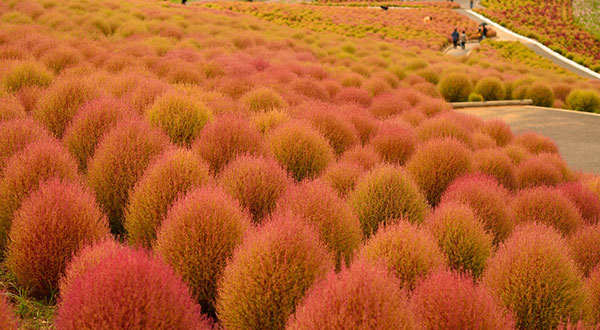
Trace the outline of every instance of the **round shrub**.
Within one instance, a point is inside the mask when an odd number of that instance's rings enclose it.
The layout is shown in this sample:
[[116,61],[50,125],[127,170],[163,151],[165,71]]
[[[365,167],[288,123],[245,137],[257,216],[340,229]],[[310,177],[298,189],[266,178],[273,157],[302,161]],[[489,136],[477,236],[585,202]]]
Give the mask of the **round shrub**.
[[558,168],[552,163],[541,157],[533,156],[528,159],[521,162],[516,168],[516,175],[518,184],[522,188],[541,186],[555,186],[563,181],[563,177],[559,168]]
[[100,141],[95,153],[88,165],[87,184],[94,190],[97,200],[109,218],[112,231],[119,233],[123,231],[123,220],[124,210],[129,198],[129,191],[141,177],[152,158],[158,155],[170,146],[168,137],[161,132],[150,127],[145,121],[137,120],[126,120],[120,122],[109,131],[105,135]]
[[289,121],[289,116],[286,112],[279,110],[271,110],[271,111],[254,114],[251,118],[251,120],[254,125],[260,133],[265,134],[269,133],[271,130],[285,122]]
[[247,106],[251,112],[269,111],[275,109],[279,109],[285,107],[285,102],[281,96],[274,91],[268,88],[258,88],[247,93],[242,97],[241,102]]
[[425,224],[427,228],[434,236],[442,252],[446,255],[450,268],[457,271],[469,273],[476,279],[481,275],[484,269],[486,260],[491,254],[492,250],[493,236],[486,232],[483,224],[469,206],[455,202],[448,202],[437,207],[433,213],[427,218]]
[[354,251],[360,244],[362,240],[362,233],[359,221],[349,205],[337,195],[335,191],[323,182],[318,180],[303,182],[296,186],[290,187],[277,203],[276,214],[291,214],[305,220],[317,229],[322,240],[334,256],[337,270],[342,264],[349,265]]
[[521,162],[530,157],[530,153],[527,150],[527,149],[519,145],[515,144],[509,144],[503,148],[503,150],[509,157],[513,163],[514,164],[518,166]]
[[469,78],[465,75],[460,73],[452,73],[442,77],[438,85],[438,90],[447,101],[452,102],[460,102],[468,100],[469,94],[473,91],[473,87],[471,82]]
[[515,137],[513,141],[514,143],[523,147],[529,152],[533,154],[546,153],[554,153],[558,154],[559,151],[556,143],[549,138],[532,132],[528,132],[522,134]]
[[295,307],[306,292],[316,281],[324,277],[333,267],[333,259],[321,241],[316,231],[303,220],[292,216],[280,216],[272,219],[256,230],[250,231],[241,245],[237,247],[232,258],[227,264],[219,283],[216,304],[217,315],[224,328],[247,329],[281,329],[290,315],[294,312]]
[[412,108],[410,104],[401,95],[393,94],[384,94],[374,98],[372,103],[369,109],[370,113],[377,118],[382,119],[388,118],[395,115],[399,114],[407,110]]
[[382,262],[400,281],[400,286],[411,290],[414,289],[416,282],[419,278],[446,267],[446,259],[440,250],[434,237],[428,232],[407,221],[399,221],[399,222],[380,228],[377,233],[368,240],[358,253],[358,260],[374,263]]
[[364,107],[368,107],[371,103],[371,95],[367,91],[360,88],[354,87],[345,87],[340,90],[336,95],[334,99],[335,103],[348,104],[354,104],[359,105]]
[[527,90],[525,97],[533,101],[533,105],[537,106],[546,107],[552,107],[554,104],[554,93],[551,87],[543,83],[537,82],[530,86]]
[[91,82],[84,79],[76,78],[71,78],[66,80],[62,80],[54,84],[49,89],[38,102],[36,107],[33,111],[33,117],[49,129],[49,131],[57,137],[61,138],[65,129],[77,112],[81,105],[92,99],[96,96],[97,92]]
[[387,121],[382,123],[376,135],[372,138],[370,143],[374,150],[378,153],[382,160],[388,163],[399,165],[403,165],[410,157],[416,149],[418,140],[415,131],[411,126],[400,121]]
[[575,321],[581,318],[587,308],[587,299],[581,275],[574,261],[568,256],[566,244],[560,234],[552,229],[541,224],[529,224],[517,228],[513,234],[505,243],[501,245],[496,253],[489,261],[482,280],[515,316],[517,328],[522,329],[545,329],[554,328],[562,321],[570,320]]
[[379,225],[394,220],[403,218],[413,223],[421,223],[425,217],[428,210],[428,205],[423,195],[411,177],[402,169],[398,167],[388,166],[382,166],[365,175],[359,182],[356,188],[349,196],[349,201],[355,212],[358,215],[364,235],[368,236],[377,232]]
[[52,73],[50,72],[41,65],[35,62],[24,62],[18,64],[11,68],[7,74],[4,77],[2,82],[5,88],[10,92],[17,92],[24,87],[33,87],[31,86],[45,87],[49,86],[52,81],[53,77]]
[[295,180],[300,181],[306,178],[312,178],[317,176],[327,167],[334,157],[334,152],[325,137],[309,126],[300,122],[289,122],[275,129],[268,137],[268,143],[270,150],[281,165],[292,175]]
[[215,309],[214,304],[217,288],[217,281],[221,275],[228,259],[232,257],[235,247],[241,243],[246,232],[251,227],[251,220],[242,210],[239,203],[220,189],[210,188],[202,188],[193,191],[175,203],[169,211],[158,232],[154,249],[175,271],[189,286],[193,295],[199,302],[204,312],[214,315]]
[[0,178],[5,166],[11,157],[33,143],[38,143],[41,141],[51,139],[50,134],[46,129],[32,119],[16,119],[0,123]]
[[82,106],[65,131],[62,141],[68,150],[77,160],[80,169],[84,171],[87,167],[87,163],[94,153],[98,143],[105,133],[115,126],[117,122],[127,117],[133,117],[132,111],[127,104],[112,98],[103,97],[98,99],[91,101]]
[[72,256],[81,246],[95,243],[110,236],[107,218],[99,209],[92,194],[77,184],[63,182],[56,180],[51,180],[40,185],[38,190],[34,192],[24,201],[15,215],[10,229],[6,263],[8,267],[15,276],[20,285],[31,290],[31,294],[46,296],[58,289],[58,282]]
[[157,99],[151,108],[146,112],[146,116],[151,124],[155,127],[159,128],[169,136],[174,143],[183,146],[189,146],[194,139],[199,135],[201,129],[211,120],[212,116],[211,111],[190,97],[174,94],[167,94]]
[[339,113],[326,109],[317,108],[312,110],[307,117],[312,126],[320,132],[327,140],[338,156],[348,149],[359,143],[359,136],[352,124],[344,118]]
[[194,188],[206,184],[210,179],[208,166],[196,155],[190,151],[183,149],[176,149],[167,151],[154,159],[144,172],[140,179],[130,191],[124,219],[124,227],[130,244],[149,247],[156,237],[156,232],[168,210],[175,200]]
[[246,208],[252,215],[254,222],[260,222],[274,210],[277,201],[291,183],[287,174],[274,160],[262,156],[242,155],[237,158],[226,166],[222,172],[219,180],[221,185],[226,192],[238,200],[242,207]]
[[514,319],[497,298],[493,296],[485,286],[475,283],[470,276],[446,271],[442,271],[433,274],[419,282],[411,297],[411,308],[419,325],[424,329],[514,329]]
[[439,80],[439,76],[437,72],[432,69],[424,68],[426,69],[422,69],[415,72],[416,75],[421,77],[423,78],[430,83],[434,85],[438,84]]
[[361,108],[357,106],[350,106],[350,110],[346,111],[350,121],[352,123],[358,134],[361,142],[364,146],[370,139],[376,132],[378,127],[378,121],[373,117]]
[[472,158],[473,164],[473,170],[492,176],[505,187],[509,189],[513,189],[517,188],[517,183],[516,168],[509,157],[504,152],[502,149],[495,148],[493,149],[487,149],[479,150],[474,153]]
[[486,231],[493,234],[494,238],[493,243],[497,245],[508,237],[514,228],[515,224],[511,214],[506,206],[510,196],[509,192],[494,179],[488,176],[480,174],[469,174],[456,179],[445,191],[441,198],[441,204],[452,202],[460,203],[469,206],[483,224]]
[[477,150],[494,148],[496,147],[496,143],[495,142],[492,138],[487,135],[480,132],[475,132],[471,137],[472,142],[472,146],[471,146],[473,150]]
[[572,234],[568,239],[571,255],[576,263],[586,276],[600,263],[600,224],[596,224],[583,227]]
[[558,188],[562,193],[565,196],[576,205],[587,224],[594,224],[600,221],[600,196],[596,195],[591,189],[582,183],[576,182],[572,182],[559,185]]
[[567,97],[566,102],[567,106],[571,109],[579,111],[600,113],[600,95],[597,91],[591,90],[574,90],[569,93]]
[[424,193],[427,199],[431,205],[437,205],[443,192],[450,183],[456,178],[470,171],[471,167],[470,153],[462,143],[452,138],[447,138],[443,139],[433,139],[418,149],[406,165],[407,170],[412,176]]
[[590,294],[591,298],[592,310],[592,317],[595,322],[600,322],[600,265],[592,271],[586,282],[586,284],[589,289]]
[[245,119],[235,115],[221,115],[210,123],[205,126],[200,135],[193,144],[192,149],[202,157],[210,166],[211,172],[216,173],[220,172],[227,163],[235,159],[238,155],[246,153],[251,154],[259,154],[263,153],[263,136]]
[[483,96],[479,94],[475,93],[470,93],[468,97],[468,102],[483,102],[484,100]]
[[16,119],[22,119],[28,116],[25,110],[17,97],[11,96],[4,96],[4,97],[0,95],[0,123],[6,121]]
[[[67,278],[69,290],[62,291],[56,314],[55,324],[56,330],[72,330],[85,328],[106,329],[127,329],[133,325],[138,329],[197,329],[208,330],[212,328],[211,322],[200,313],[200,308],[193,300],[186,285],[164,262],[142,250],[137,251],[129,248],[120,248],[87,266],[88,270],[83,273],[76,273],[74,279]],[[101,253],[88,249],[87,254]],[[94,249],[103,249],[105,245],[97,245]],[[85,259],[85,254],[78,258]]]
[[297,308],[296,312],[288,321],[286,329],[291,330],[301,330],[320,329],[325,330],[348,329],[380,329],[385,330],[414,328],[414,319],[408,307],[408,300],[404,291],[400,290],[398,280],[380,265],[356,262],[350,268],[344,269],[338,274],[330,273],[326,279],[314,285],[307,293]]
[[513,140],[514,136],[508,124],[503,121],[498,119],[494,119],[485,122],[483,126],[480,128],[481,132],[488,135],[494,139],[498,147],[504,147]]
[[339,197],[345,198],[349,193],[353,191],[361,177],[365,174],[365,169],[360,165],[346,161],[340,161],[331,165],[326,169],[321,178],[325,182],[338,193]]
[[22,151],[14,155],[7,163],[4,169],[2,178],[0,178],[0,250],[3,250],[14,213],[20,207],[23,200],[27,198],[32,192],[36,191],[38,186],[43,182],[53,178],[63,179],[66,181],[79,181],[76,162],[59,143],[51,140],[47,140],[39,143],[32,143]]
[[517,224],[535,222],[539,222],[556,229],[564,235],[567,235],[584,225],[584,221],[577,208],[571,201],[561,194],[558,189],[544,186],[532,188],[524,189],[517,193],[510,204],[510,208],[514,215]]
[[505,88],[503,83],[498,78],[494,77],[484,77],[477,82],[475,86],[473,91],[478,94],[482,96],[484,100],[488,101],[495,100],[501,100],[505,98],[506,94]]
[[418,136],[421,141],[425,142],[435,138],[452,137],[462,142],[466,145],[472,145],[471,136],[467,130],[457,122],[450,117],[442,115],[425,120],[418,125],[417,132]]
[[19,322],[9,303],[5,293],[0,292],[0,328],[8,330],[17,330],[19,327]]
[[340,162],[347,162],[355,164],[361,166],[364,170],[368,171],[372,169],[376,166],[382,162],[377,152],[370,146],[357,146],[350,149],[343,154],[340,158]]

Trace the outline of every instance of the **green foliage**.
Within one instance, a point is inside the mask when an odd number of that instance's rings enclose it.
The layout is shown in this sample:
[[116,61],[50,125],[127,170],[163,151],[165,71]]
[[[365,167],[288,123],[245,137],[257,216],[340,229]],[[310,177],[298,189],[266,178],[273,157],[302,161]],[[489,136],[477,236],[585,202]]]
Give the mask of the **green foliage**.
[[438,85],[438,89],[442,95],[447,101],[452,102],[460,102],[468,100],[468,95],[472,92],[473,88],[472,84],[470,80],[466,75],[458,73],[452,73],[442,77]]
[[569,108],[575,110],[579,111],[600,113],[600,94],[593,90],[573,90],[567,97],[566,102]]
[[484,97],[479,94],[475,93],[471,93],[470,95],[469,93],[468,101],[471,102],[479,102],[484,101]]

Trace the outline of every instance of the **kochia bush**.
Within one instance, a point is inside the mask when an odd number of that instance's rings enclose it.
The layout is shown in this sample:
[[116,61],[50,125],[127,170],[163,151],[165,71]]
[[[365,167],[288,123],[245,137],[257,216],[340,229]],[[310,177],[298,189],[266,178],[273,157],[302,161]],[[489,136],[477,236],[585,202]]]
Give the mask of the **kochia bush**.
[[282,97],[274,91],[268,88],[259,88],[254,90],[250,91],[243,96],[241,101],[248,107],[250,111],[254,112],[267,111],[283,108],[286,104]]
[[156,232],[170,207],[177,198],[181,197],[190,190],[205,184],[211,179],[208,167],[199,157],[190,151],[183,149],[173,149],[165,152],[153,160],[143,174],[141,178],[129,192],[128,204],[125,212],[124,225],[129,243],[149,247],[156,237]]
[[600,322],[600,266],[594,268],[587,280],[586,284],[589,289],[591,297],[592,311],[592,317],[595,322]]
[[571,255],[586,277],[600,262],[600,224],[596,224],[594,225],[586,226],[573,233],[568,239]]
[[600,113],[600,94],[593,90],[572,90],[568,95],[566,99],[567,106],[571,109],[580,111]]
[[323,106],[315,105],[309,110],[308,119],[312,126],[318,130],[327,140],[338,156],[348,149],[360,142],[358,134],[353,125],[341,114],[336,112],[335,109],[323,109]]
[[70,183],[52,180],[40,185],[38,190],[34,192],[24,201],[14,217],[9,236],[6,262],[8,267],[15,275],[20,285],[30,289],[32,294],[46,296],[58,289],[58,282],[71,258],[82,246],[100,241],[109,237],[110,233],[107,218],[99,209],[92,194],[77,183]]
[[6,89],[11,92],[16,92],[20,90],[24,87],[29,87],[34,86],[45,87],[49,86],[52,81],[53,77],[52,73],[50,72],[41,65],[35,62],[23,62],[12,67],[8,73],[4,77],[2,82]]
[[38,123],[31,119],[16,119],[0,123],[0,178],[6,164],[12,156],[27,147],[29,144],[51,139],[50,134],[47,130]]
[[18,319],[14,313],[11,306],[9,304],[5,293],[0,291],[0,328],[8,330],[16,330],[19,328],[19,324]]
[[227,262],[231,257],[235,248],[241,243],[246,232],[251,227],[251,221],[249,217],[235,200],[220,189],[212,188],[201,188],[192,191],[175,203],[166,216],[158,232],[154,249],[175,271],[189,286],[194,297],[198,300],[204,311],[213,315],[215,311],[214,303],[217,290],[217,281],[220,277]]
[[532,132],[528,132],[517,136],[513,140],[514,143],[523,147],[529,152],[533,154],[546,153],[553,153],[558,154],[559,150],[555,142],[549,138]]
[[28,116],[19,99],[13,96],[4,96],[4,97],[0,95],[0,123],[10,120],[17,119],[22,119]]
[[511,142],[514,136],[509,126],[504,121],[498,119],[490,120],[485,122],[483,126],[479,129],[486,134],[493,138],[496,142],[497,146],[502,147],[506,146],[507,144]]
[[585,291],[581,273],[577,268],[574,261],[568,255],[566,243],[558,232],[542,224],[528,224],[517,228],[511,237],[503,244],[489,261],[482,280],[515,316],[517,328],[526,329],[543,329],[554,328],[562,321],[575,321],[581,319],[586,313],[588,308],[587,295]]
[[537,156],[533,156],[528,159],[523,161],[517,166],[516,171],[517,182],[521,188],[524,188],[540,186],[556,186],[564,180],[559,168],[545,159]]
[[502,149],[496,148],[491,149],[485,149],[476,151],[473,155],[473,170],[492,176],[497,180],[505,187],[509,189],[516,189],[518,184],[516,173],[517,169],[508,156]]
[[[87,271],[82,274],[76,274],[76,279],[66,279],[71,283],[66,291],[61,293],[55,320],[56,330],[72,330],[84,328],[104,328],[125,329],[135,324],[138,329],[195,329],[208,330],[212,328],[211,322],[201,314],[199,306],[193,301],[188,289],[170,267],[160,260],[141,250],[137,251],[130,248],[118,249],[89,266]],[[96,249],[103,249],[105,245],[97,245]]]
[[354,262],[350,268],[343,269],[338,275],[332,272],[322,281],[317,283],[310,289],[297,308],[296,312],[288,321],[286,330],[302,330],[321,329],[325,330],[348,329],[380,329],[384,330],[401,329],[413,329],[415,321],[408,307],[408,300],[405,292],[400,289],[399,281],[385,269],[382,265],[358,262]]
[[405,220],[401,220],[396,223],[380,228],[377,233],[368,240],[358,253],[357,259],[365,262],[376,263],[382,262],[400,281],[400,286],[410,290],[414,289],[415,284],[418,279],[431,273],[446,268],[446,261],[445,257],[440,250],[434,237],[428,232]]
[[364,170],[368,171],[372,169],[380,163],[381,163],[381,159],[377,152],[370,146],[357,146],[347,151],[341,156],[340,161],[352,163],[362,167]]
[[327,183],[331,187],[344,199],[349,193],[353,191],[361,177],[365,174],[365,169],[360,165],[346,161],[341,161],[329,166],[325,171],[321,177],[323,181]]
[[438,90],[447,101],[452,102],[459,102],[466,101],[469,95],[473,90],[472,84],[470,80],[466,75],[458,73],[452,73],[441,77],[440,81],[438,85]]
[[544,83],[537,82],[530,86],[527,90],[525,97],[533,101],[533,105],[537,106],[548,107],[553,107],[554,103],[555,96],[552,88]]
[[462,142],[467,146],[471,144],[471,136],[465,127],[460,125],[458,121],[449,116],[443,115],[439,115],[423,121],[418,125],[417,132],[419,138],[422,142],[426,142],[432,139],[439,138],[452,137]]
[[294,311],[296,305],[315,281],[319,280],[333,269],[333,258],[321,242],[315,229],[301,219],[293,216],[280,216],[272,219],[256,230],[251,231],[235,251],[232,259],[228,262],[218,285],[218,294],[216,302],[217,314],[221,324],[226,328],[245,329],[282,329],[288,318]]
[[561,192],[565,196],[576,205],[585,221],[589,224],[594,224],[600,222],[600,196],[596,195],[591,189],[582,183],[578,182],[571,182],[562,184],[557,187]]
[[502,82],[499,78],[493,77],[484,77],[477,82],[473,90],[474,92],[482,96],[485,101],[497,100],[501,100],[505,98],[506,94],[505,88]]
[[411,126],[401,121],[386,121],[381,124],[378,131],[371,140],[371,145],[381,158],[385,162],[398,165],[402,165],[406,162],[416,149],[418,141],[415,131]]

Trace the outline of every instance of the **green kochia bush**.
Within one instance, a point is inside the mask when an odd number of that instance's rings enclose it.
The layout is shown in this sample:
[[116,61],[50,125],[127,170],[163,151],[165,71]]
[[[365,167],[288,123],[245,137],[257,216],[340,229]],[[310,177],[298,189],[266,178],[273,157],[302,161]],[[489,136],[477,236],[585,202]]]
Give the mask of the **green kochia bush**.
[[569,108],[575,110],[581,111],[590,112],[600,113],[600,94],[593,90],[572,90],[567,97],[566,102]]
[[438,89],[442,95],[447,101],[452,102],[459,102],[466,101],[469,95],[473,90],[472,84],[468,76],[458,73],[451,73],[442,77],[438,85]]
[[483,96],[477,93],[471,93],[470,95],[469,93],[468,100],[470,102],[480,102],[484,101],[484,100]]
[[280,329],[284,327],[287,319],[294,311],[295,307],[314,282],[323,278],[333,269],[333,259],[321,241],[316,231],[303,220],[293,216],[278,216],[267,222],[258,229],[251,231],[244,241],[235,251],[233,257],[227,264],[218,286],[218,294],[216,303],[217,315],[223,327],[233,329]]
[[505,88],[502,82],[498,78],[494,77],[485,77],[478,81],[474,88],[474,92],[482,96],[484,100],[488,101],[495,100],[501,100],[505,98],[506,94]]
[[425,217],[429,207],[423,195],[409,174],[399,167],[387,166],[383,166],[375,169],[361,179],[358,184],[355,190],[349,197],[349,201],[358,216],[364,235],[367,236],[374,234],[380,225],[393,220],[404,218],[413,223],[421,223]]
[[545,107],[552,107],[554,104],[554,92],[552,88],[544,83],[537,82],[530,86],[527,90],[525,97],[533,101],[533,105]]
[[339,274],[331,273],[322,281],[314,285],[299,305],[295,314],[288,321],[286,329],[291,330],[311,330],[316,329],[327,330],[350,329],[379,329],[383,330],[404,329],[415,329],[415,321],[409,309],[406,293],[400,289],[399,281],[385,269],[382,265],[359,262],[354,262],[350,268],[343,269]]
[[569,319],[574,322],[587,316],[588,302],[581,273],[569,255],[567,246],[560,234],[551,228],[541,224],[534,223],[518,227],[513,234],[498,250],[494,256],[490,259],[483,277],[483,281],[502,301],[515,315],[517,328],[524,329],[544,329],[555,328],[561,321],[565,322]]

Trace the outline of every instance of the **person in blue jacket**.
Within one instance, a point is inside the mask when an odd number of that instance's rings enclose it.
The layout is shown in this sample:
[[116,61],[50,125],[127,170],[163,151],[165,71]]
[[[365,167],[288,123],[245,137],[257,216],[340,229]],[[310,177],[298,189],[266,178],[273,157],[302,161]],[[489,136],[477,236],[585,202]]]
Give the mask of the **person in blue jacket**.
[[456,48],[459,40],[460,35],[459,34],[456,28],[455,28],[451,35],[453,41],[453,45],[455,49]]

